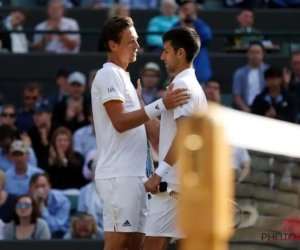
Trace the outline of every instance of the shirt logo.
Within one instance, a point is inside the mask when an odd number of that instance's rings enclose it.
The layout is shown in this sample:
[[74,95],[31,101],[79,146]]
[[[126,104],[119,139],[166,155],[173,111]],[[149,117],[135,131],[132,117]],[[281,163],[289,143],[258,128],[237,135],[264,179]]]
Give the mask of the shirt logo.
[[155,109],[160,110],[159,106],[157,105],[156,104]]
[[115,89],[111,86],[112,87],[108,88],[108,93],[115,92]]
[[128,226],[132,226],[131,225],[127,219],[123,224],[122,226],[124,227]]

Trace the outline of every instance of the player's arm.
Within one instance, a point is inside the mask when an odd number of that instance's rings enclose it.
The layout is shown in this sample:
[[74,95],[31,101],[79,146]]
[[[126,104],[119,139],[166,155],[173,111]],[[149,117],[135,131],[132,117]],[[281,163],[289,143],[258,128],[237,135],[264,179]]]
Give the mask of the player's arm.
[[101,89],[100,93],[102,102],[105,107],[107,113],[115,129],[120,133],[122,133],[146,123],[148,121],[154,119],[166,110],[175,108],[188,102],[188,100],[190,97],[188,93],[186,88],[180,88],[172,91],[173,86],[169,88],[164,98],[158,100],[138,110],[130,112],[125,112],[125,105],[124,84],[121,79],[117,74],[112,74],[107,77],[105,85],[97,84]]

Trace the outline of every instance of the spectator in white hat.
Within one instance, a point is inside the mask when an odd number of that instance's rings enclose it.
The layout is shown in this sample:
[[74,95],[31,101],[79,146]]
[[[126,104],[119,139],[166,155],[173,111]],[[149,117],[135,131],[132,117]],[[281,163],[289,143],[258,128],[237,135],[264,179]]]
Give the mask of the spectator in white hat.
[[90,99],[84,96],[85,90],[87,82],[86,78],[84,74],[80,72],[72,72],[68,77],[69,91],[70,95],[68,97],[64,97],[54,108],[53,113],[53,121],[60,126],[64,126],[68,128],[73,132],[78,129],[88,124],[89,124],[88,117],[90,106]]

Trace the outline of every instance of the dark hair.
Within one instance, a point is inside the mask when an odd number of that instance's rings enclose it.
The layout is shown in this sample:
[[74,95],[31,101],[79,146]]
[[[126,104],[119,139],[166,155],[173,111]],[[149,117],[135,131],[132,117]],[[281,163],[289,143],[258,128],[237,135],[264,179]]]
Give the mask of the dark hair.
[[253,9],[249,8],[241,8],[239,12],[240,13],[241,13],[245,11],[249,11],[253,13],[254,13]]
[[30,186],[31,188],[32,184],[36,183],[40,176],[41,177],[45,177],[49,184],[51,185],[51,183],[49,175],[46,173],[38,173],[34,174],[31,178],[29,184],[29,188]]
[[110,52],[111,50],[109,46],[109,41],[112,41],[118,44],[119,44],[122,38],[122,34],[125,29],[128,28],[133,27],[134,24],[131,18],[129,17],[115,16],[115,17],[108,19],[105,23],[102,31],[101,38],[101,43],[102,41],[104,47],[107,52]]
[[265,49],[265,48],[263,44],[259,41],[251,41],[248,46],[248,52],[251,48],[251,47],[256,45],[261,47],[264,53]]
[[221,89],[221,84],[219,80],[217,79],[212,77],[212,78],[209,79],[205,84],[205,89],[207,85],[211,82],[213,82],[218,83],[220,91]]
[[16,139],[17,137],[17,130],[13,128],[13,127],[9,125],[3,124],[4,125],[0,125],[0,141],[2,141],[8,138],[12,139]]
[[271,67],[267,69],[264,73],[264,77],[265,79],[276,78],[282,78],[283,72],[282,74],[282,69],[273,67]]
[[19,12],[24,15],[24,16],[26,20],[29,16],[29,12],[28,9],[20,7],[19,7],[17,8],[16,8],[14,12]]
[[35,224],[37,221],[37,220],[41,215],[40,211],[35,201],[31,196],[27,195],[21,195],[23,196],[18,196],[15,201],[14,204],[12,212],[12,221],[14,221],[15,225],[19,225],[20,223],[19,217],[18,216],[16,212],[16,206],[17,204],[22,198],[27,197],[31,199],[32,207],[32,211],[31,218],[30,222]]
[[171,45],[174,49],[175,53],[181,48],[185,49],[186,55],[186,59],[187,63],[189,63],[193,61],[195,57],[198,53],[200,49],[200,43],[201,45],[200,39],[198,35],[195,30],[187,27],[180,27],[169,30],[163,36],[163,41],[164,43],[168,41],[170,41]]
[[26,84],[24,90],[32,91],[37,90],[38,90],[40,94],[41,92],[41,85],[39,83],[35,82],[30,82]]

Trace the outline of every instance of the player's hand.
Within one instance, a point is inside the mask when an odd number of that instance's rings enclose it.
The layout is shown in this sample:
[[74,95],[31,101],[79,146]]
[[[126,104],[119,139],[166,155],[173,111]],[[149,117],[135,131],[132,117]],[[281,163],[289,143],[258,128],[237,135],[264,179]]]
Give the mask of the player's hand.
[[137,82],[137,87],[136,91],[139,99],[141,102],[142,98],[142,85],[140,79],[138,79]]
[[153,175],[155,176],[153,176],[144,183],[146,184],[144,184],[146,192],[148,192],[152,194],[156,194],[158,191],[158,187],[161,182],[162,178],[156,174]]
[[163,98],[163,102],[167,110],[176,108],[185,104],[188,103],[189,98],[190,100],[190,95],[187,88],[179,88],[173,91],[174,83],[171,83],[168,88]]

